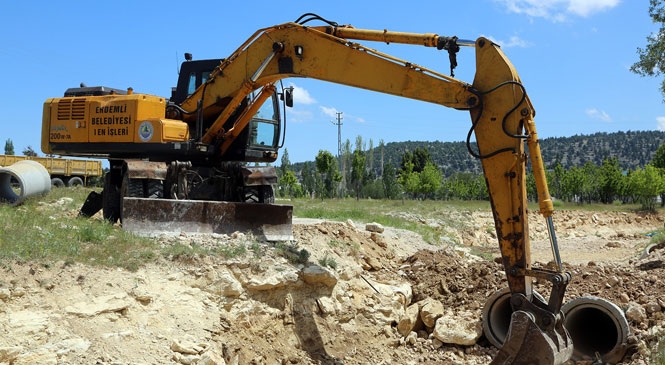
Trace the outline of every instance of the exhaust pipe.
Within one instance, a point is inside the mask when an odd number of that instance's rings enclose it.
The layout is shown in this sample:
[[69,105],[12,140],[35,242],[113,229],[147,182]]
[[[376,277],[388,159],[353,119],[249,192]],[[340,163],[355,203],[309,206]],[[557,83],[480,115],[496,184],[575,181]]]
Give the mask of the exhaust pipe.
[[573,299],[562,306],[562,311],[565,316],[564,324],[573,340],[574,350],[572,360],[600,360],[604,363],[616,364],[622,360],[628,348],[627,340],[630,333],[629,325],[622,310],[614,304],[604,299],[591,296],[586,296]]
[[[602,298],[588,296],[574,299],[561,306],[564,317],[564,325],[572,339],[574,349],[571,359],[576,361],[583,360],[600,360],[604,363],[614,364],[622,360],[628,348],[627,341],[630,331],[628,323],[622,310],[614,304]],[[503,288],[490,296],[486,302],[483,312],[482,322],[484,335],[491,344],[498,348],[502,348],[510,327],[511,316],[513,312],[510,302],[511,294],[508,288]],[[541,299],[540,294],[533,292]]]
[[[35,161],[29,160],[21,160],[7,167],[0,167],[0,201],[8,203],[14,206],[20,205],[25,199],[31,196],[47,194],[51,188],[51,184],[50,175],[44,166]],[[18,184],[18,195],[12,186],[13,182]]]

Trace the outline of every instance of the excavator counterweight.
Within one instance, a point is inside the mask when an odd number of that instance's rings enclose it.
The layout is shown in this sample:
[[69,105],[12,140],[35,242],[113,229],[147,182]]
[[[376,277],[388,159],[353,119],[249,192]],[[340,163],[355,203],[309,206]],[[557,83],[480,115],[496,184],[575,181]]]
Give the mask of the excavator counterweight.
[[[44,105],[42,149],[45,153],[78,156],[107,156],[110,166],[102,194],[89,199],[95,206],[82,209],[89,215],[100,204],[106,219],[120,221],[126,229],[145,234],[155,230],[199,232],[257,231],[268,239],[291,239],[292,206],[274,205],[275,168],[265,164],[275,161],[284,138],[281,107],[290,105],[291,90],[277,87],[282,79],[293,77],[311,78],[441,105],[470,113],[471,125],[467,140],[468,151],[482,162],[513,311],[509,332],[494,364],[562,364],[572,355],[572,340],[563,325],[562,302],[571,275],[562,271],[552,220],[552,210],[534,119],[536,113],[515,68],[497,44],[482,37],[473,42],[431,33],[413,33],[358,29],[332,22],[308,13],[297,21],[260,29],[228,57],[215,60],[187,61],[182,64],[178,83],[170,99],[109,88],[77,88],[68,90],[64,97],[48,99]],[[542,213],[547,220],[557,263],[556,270],[532,267],[527,214],[526,173],[528,160],[532,165]],[[447,51],[451,71],[449,76],[358,44],[355,40],[410,44]],[[459,81],[452,74],[461,45],[476,49],[476,72],[473,83]],[[531,289],[534,278],[553,284],[547,303]],[[324,22],[323,26],[305,26],[311,19]]]

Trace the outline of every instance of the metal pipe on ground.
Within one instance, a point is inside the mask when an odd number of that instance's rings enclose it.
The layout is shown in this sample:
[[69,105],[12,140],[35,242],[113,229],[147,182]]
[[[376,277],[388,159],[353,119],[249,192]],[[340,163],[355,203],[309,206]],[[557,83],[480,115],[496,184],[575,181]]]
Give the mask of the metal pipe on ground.
[[[13,206],[19,205],[27,198],[31,196],[47,194],[51,188],[51,182],[50,175],[44,166],[35,161],[29,160],[23,160],[6,167],[0,167],[0,202],[8,203]],[[15,184],[14,188],[11,184]]]
[[[561,309],[564,314],[564,325],[568,331],[573,341],[574,351],[571,360],[600,360],[604,363],[613,364],[621,361],[628,348],[627,342],[630,331],[628,323],[622,310],[614,304],[602,298],[587,296],[574,299],[564,304]],[[484,305],[482,321],[484,335],[491,344],[498,348],[502,347],[510,328],[511,315],[513,311],[510,302],[511,295],[508,288],[503,288],[490,296]]]

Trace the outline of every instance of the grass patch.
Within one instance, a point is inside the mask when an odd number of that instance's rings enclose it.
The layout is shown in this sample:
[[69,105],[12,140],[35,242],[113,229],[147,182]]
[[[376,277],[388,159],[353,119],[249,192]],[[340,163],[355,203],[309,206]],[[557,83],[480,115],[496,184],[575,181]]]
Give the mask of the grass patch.
[[101,220],[79,218],[74,214],[82,204],[90,190],[82,188],[55,188],[45,197],[32,197],[19,207],[12,207],[4,204],[0,205],[0,259],[5,260],[30,261],[39,262],[47,265],[56,261],[79,262],[91,265],[99,265],[124,268],[128,270],[136,270],[142,265],[156,258],[155,245],[152,240],[135,236]]

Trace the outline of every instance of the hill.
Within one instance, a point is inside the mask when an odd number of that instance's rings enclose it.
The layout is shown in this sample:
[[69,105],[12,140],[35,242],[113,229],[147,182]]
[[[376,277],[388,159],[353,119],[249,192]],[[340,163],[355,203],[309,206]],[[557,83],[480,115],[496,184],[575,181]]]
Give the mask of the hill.
[[[566,169],[575,166],[581,166],[590,161],[599,166],[605,158],[617,158],[621,167],[626,170],[642,167],[650,162],[659,146],[665,142],[665,132],[659,131],[626,131],[628,132],[597,133],[589,135],[576,135],[569,137],[553,137],[541,139],[541,145],[545,166],[553,166],[558,160]],[[379,167],[390,162],[396,167],[400,166],[402,157],[406,151],[413,151],[417,148],[426,148],[445,176],[460,172],[481,173],[480,161],[470,155],[465,142],[414,141],[392,142],[385,144],[382,152],[379,146],[375,148],[373,166]],[[301,171],[303,163],[298,163],[293,165],[296,171]],[[471,144],[475,151],[475,143]]]

